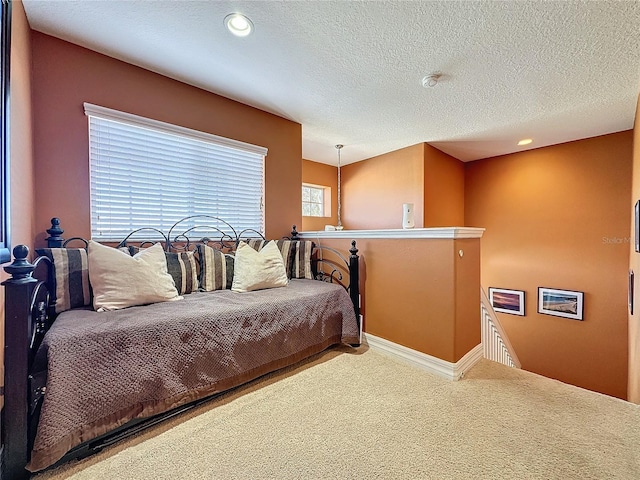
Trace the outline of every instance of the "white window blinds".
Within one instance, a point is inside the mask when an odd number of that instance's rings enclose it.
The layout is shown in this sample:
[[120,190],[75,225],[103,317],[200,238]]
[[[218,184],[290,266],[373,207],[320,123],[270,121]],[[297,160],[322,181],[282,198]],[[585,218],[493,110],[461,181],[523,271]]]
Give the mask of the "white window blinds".
[[[92,238],[109,241],[119,241],[134,229],[152,226],[166,233],[173,224],[182,218],[193,215],[208,215],[221,218],[240,231],[251,228],[264,234],[264,160],[268,149],[85,103],[85,113],[89,119],[89,128]],[[190,226],[185,223],[183,231]]]

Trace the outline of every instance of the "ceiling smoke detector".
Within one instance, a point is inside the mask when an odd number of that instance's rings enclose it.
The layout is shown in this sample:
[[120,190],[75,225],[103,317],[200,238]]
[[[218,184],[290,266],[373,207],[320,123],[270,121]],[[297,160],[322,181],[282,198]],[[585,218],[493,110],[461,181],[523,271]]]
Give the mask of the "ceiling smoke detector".
[[424,88],[431,88],[437,85],[438,82],[442,75],[441,73],[432,73],[432,74],[425,76],[422,80],[422,84]]

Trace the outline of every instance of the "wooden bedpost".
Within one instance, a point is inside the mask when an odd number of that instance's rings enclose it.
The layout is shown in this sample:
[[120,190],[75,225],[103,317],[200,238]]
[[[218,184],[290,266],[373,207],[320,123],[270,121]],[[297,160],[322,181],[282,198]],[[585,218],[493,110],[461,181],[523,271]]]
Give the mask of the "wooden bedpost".
[[64,233],[64,230],[60,228],[60,222],[59,218],[55,217],[51,219],[51,228],[45,231],[50,235],[46,239],[48,244],[48,248],[59,248],[63,247],[64,239],[61,235]]
[[28,387],[30,310],[31,299],[37,280],[31,276],[35,268],[27,259],[29,248],[23,244],[13,248],[14,262],[3,269],[12,277],[1,284],[5,287],[5,321],[4,372],[4,405],[2,413],[2,480],[28,478],[30,473],[25,470],[29,453],[28,428]]
[[358,250],[356,247],[356,241],[352,240],[352,247],[350,248],[349,265],[350,286],[349,291],[352,302],[354,306],[355,313],[360,332],[362,332],[362,329],[360,313],[360,301],[359,278],[359,263]]

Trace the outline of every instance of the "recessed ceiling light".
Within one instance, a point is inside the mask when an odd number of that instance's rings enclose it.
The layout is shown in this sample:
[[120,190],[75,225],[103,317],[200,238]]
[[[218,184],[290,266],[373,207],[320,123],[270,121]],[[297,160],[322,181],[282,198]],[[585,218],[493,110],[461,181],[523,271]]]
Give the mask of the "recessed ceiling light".
[[522,146],[531,144],[533,141],[532,139],[528,138],[529,139],[524,139],[520,140],[517,144],[518,146]]
[[224,24],[231,33],[237,36],[242,37],[248,36],[253,30],[253,24],[251,20],[247,17],[239,13],[233,13],[226,16],[224,20]]

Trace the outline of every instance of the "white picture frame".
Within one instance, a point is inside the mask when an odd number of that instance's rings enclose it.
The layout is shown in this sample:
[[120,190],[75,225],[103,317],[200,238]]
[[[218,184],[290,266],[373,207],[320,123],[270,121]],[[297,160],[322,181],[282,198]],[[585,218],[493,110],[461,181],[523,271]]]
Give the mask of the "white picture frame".
[[543,287],[538,287],[538,313],[583,321],[584,305],[584,292],[559,289],[555,289]]
[[489,300],[491,305],[495,312],[505,313],[514,315],[525,316],[525,291],[489,287]]

